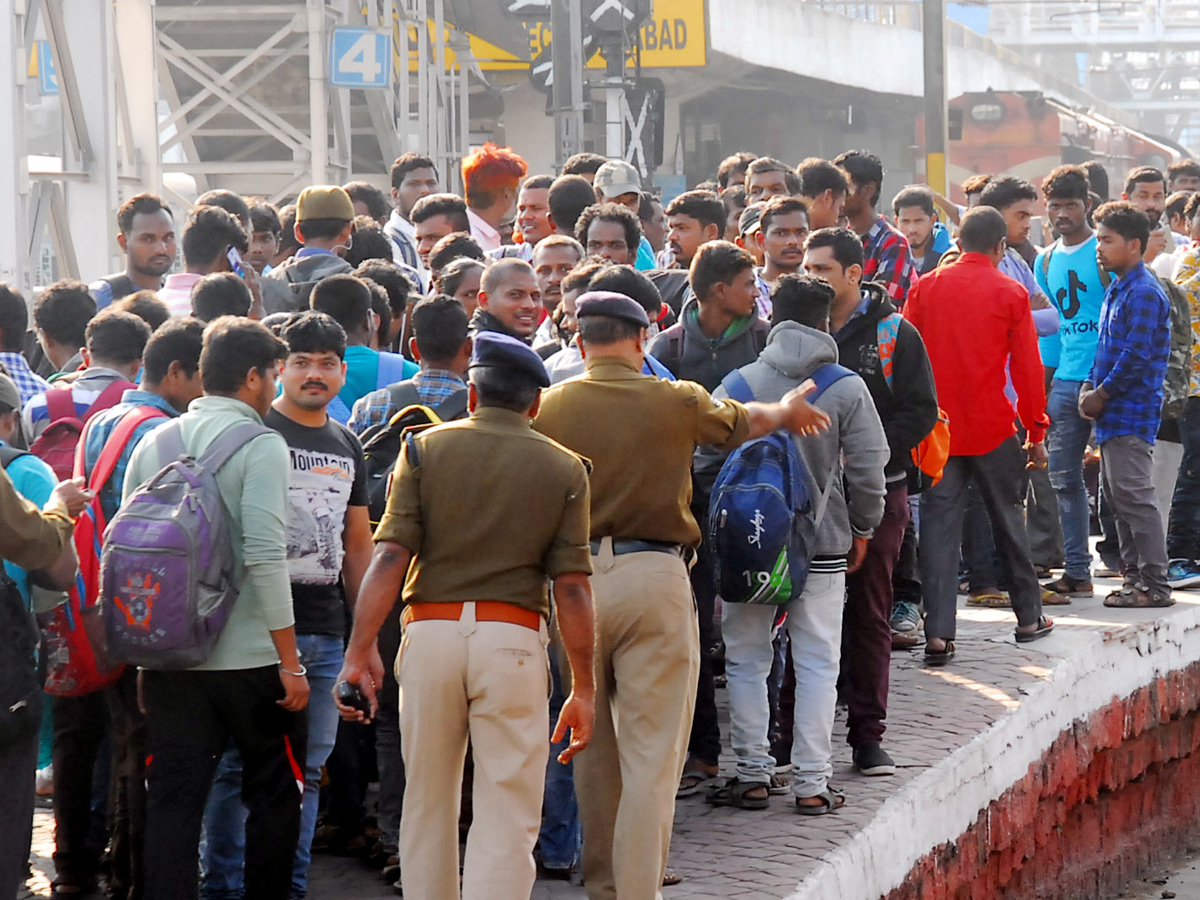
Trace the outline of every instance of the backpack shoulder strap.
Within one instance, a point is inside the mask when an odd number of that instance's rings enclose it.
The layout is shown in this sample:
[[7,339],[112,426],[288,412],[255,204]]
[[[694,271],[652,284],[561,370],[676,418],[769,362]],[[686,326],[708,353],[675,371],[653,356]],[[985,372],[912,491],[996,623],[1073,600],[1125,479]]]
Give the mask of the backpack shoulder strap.
[[158,462],[160,469],[165,468],[187,454],[182,438],[182,426],[178,418],[161,426],[154,435],[159,457]]
[[391,405],[398,411],[410,406],[420,404],[420,397],[415,383],[411,380],[391,384],[386,388],[389,392]]
[[[97,493],[110,479],[121,456],[124,452],[137,428],[146,422],[156,418],[167,418],[166,414],[152,406],[140,406],[124,415],[109,437],[104,446],[88,481],[88,488]],[[79,442],[77,453],[82,456],[90,426],[90,422]],[[82,467],[78,456],[76,470],[81,473]]]
[[736,369],[727,374],[721,383],[730,398],[743,404],[753,402],[755,398],[753,391],[740,370]]
[[411,467],[416,468],[420,466],[420,460],[419,451],[415,442],[415,433],[411,431],[405,435],[404,439],[407,452],[407,458]]
[[74,403],[72,388],[68,385],[63,387],[52,387],[45,392],[47,413],[49,422],[53,422],[63,419],[72,419],[77,418],[77,412]]
[[136,387],[133,383],[119,379],[108,385],[92,403],[82,417],[82,421],[87,422],[97,413],[110,408],[120,402],[122,396],[125,391]]
[[1051,256],[1058,243],[1057,239],[1046,247],[1041,259],[1041,271],[1044,279],[1048,282]]
[[897,313],[892,313],[880,319],[877,326],[877,343],[880,366],[886,382],[890,390],[893,380],[893,361],[902,317]]
[[444,423],[459,418],[467,411],[469,391],[461,390],[456,392],[442,402],[433,410]]
[[229,460],[234,455],[253,440],[263,435],[273,433],[273,429],[250,422],[230,427],[220,434],[207,448],[197,461],[200,466],[215,473],[221,469]]
[[379,351],[376,384],[376,389],[380,389],[400,381],[404,378],[405,360],[402,356],[385,351]]
[[21,450],[5,444],[0,447],[0,468],[7,469],[13,461],[21,457],[27,455],[31,455],[27,451]]
[[835,363],[829,363],[819,367],[810,376],[816,386],[816,390],[809,399],[810,402],[815,401],[827,389],[836,382],[844,378],[858,374],[852,370]]

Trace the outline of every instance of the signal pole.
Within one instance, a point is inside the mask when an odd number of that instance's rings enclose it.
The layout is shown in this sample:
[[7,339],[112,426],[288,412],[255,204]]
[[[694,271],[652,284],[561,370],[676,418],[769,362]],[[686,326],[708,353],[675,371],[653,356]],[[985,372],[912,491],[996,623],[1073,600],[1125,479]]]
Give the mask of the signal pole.
[[583,88],[584,62],[583,55],[582,12],[579,2],[570,0],[551,0],[551,28],[552,34],[551,53],[553,78],[551,88],[551,97],[554,114],[556,146],[556,167],[559,171],[569,157],[582,150],[583,117],[584,105]]
[[948,188],[947,167],[948,141],[945,30],[945,0],[923,0],[922,7],[924,81],[924,128],[926,171],[927,185],[945,196]]

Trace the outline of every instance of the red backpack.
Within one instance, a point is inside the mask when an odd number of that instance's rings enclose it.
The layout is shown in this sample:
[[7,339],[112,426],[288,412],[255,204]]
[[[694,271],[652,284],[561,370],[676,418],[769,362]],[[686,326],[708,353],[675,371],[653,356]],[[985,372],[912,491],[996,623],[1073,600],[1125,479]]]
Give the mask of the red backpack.
[[81,417],[77,414],[71,386],[51,386],[45,393],[49,423],[29,448],[31,453],[48,464],[60,480],[69,480],[74,473],[76,449],[85,425],[95,414],[116,405],[120,400],[125,390],[137,388],[133,383],[118,379],[105,388]]
[[[88,480],[88,488],[96,494],[76,523],[74,541],[79,567],[74,588],[69,589],[67,601],[38,617],[46,660],[45,691],[55,696],[79,696],[92,693],[113,684],[122,674],[124,665],[110,666],[104,657],[103,626],[99,604],[101,542],[107,524],[99,498],[100,491],[110,479],[121,456],[137,428],[152,418],[167,418],[161,410],[151,406],[140,406],[123,416],[108,439]],[[85,425],[74,454],[73,474],[84,475]],[[97,411],[94,404],[87,416]]]

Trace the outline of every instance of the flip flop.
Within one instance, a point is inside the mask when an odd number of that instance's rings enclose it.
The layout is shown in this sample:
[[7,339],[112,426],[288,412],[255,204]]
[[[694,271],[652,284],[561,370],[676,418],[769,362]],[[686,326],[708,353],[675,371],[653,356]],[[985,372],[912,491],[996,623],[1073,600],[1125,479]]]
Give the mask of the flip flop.
[[966,603],[967,606],[980,608],[1011,608],[1011,602],[1009,597],[1002,592],[998,591],[985,591],[974,594],[969,594]]
[[[828,787],[823,793],[816,795],[812,798],[796,798],[796,811],[799,815],[808,816],[816,816],[827,815],[845,806],[845,796],[838,790]],[[815,799],[822,800],[821,805],[807,805],[800,803],[801,799]]]
[[683,878],[671,869],[665,869],[662,885],[664,887],[676,885],[682,882]]
[[937,667],[943,666],[955,657],[956,649],[954,641],[947,640],[944,649],[940,651],[926,649],[924,655],[924,661],[926,666]]
[[[683,772],[676,795],[680,799],[695,795],[719,779],[719,775],[712,775],[698,768],[689,768]],[[689,784],[683,782],[694,779],[693,783]]]
[[1041,638],[1047,635],[1053,630],[1054,626],[1053,621],[1046,616],[1042,616],[1038,619],[1036,631],[1024,633],[1020,631],[1014,631],[1015,640],[1020,643],[1032,642]]

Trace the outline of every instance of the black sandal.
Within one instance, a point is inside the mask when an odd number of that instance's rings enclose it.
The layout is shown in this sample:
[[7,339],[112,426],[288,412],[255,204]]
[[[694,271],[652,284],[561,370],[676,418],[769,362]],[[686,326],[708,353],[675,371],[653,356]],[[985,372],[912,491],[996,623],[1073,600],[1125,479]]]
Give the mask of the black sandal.
[[947,640],[942,650],[932,650],[927,647],[924,653],[924,661],[926,666],[937,667],[944,666],[955,657],[956,651],[954,640]]
[[[813,797],[807,798],[796,798],[796,812],[801,815],[808,816],[817,816],[829,814],[845,806],[845,798],[843,793],[831,787],[827,787],[826,791]],[[801,803],[801,799],[818,799],[822,801],[820,805],[810,805]]]
[[[727,806],[741,809],[754,810],[766,809],[769,805],[769,784],[757,782],[745,782],[735,777],[728,779],[722,784],[709,790],[705,799],[712,806]],[[763,790],[763,797],[749,797],[749,793],[755,790]]]
[[1039,639],[1050,633],[1054,627],[1053,621],[1045,616],[1040,616],[1036,623],[1037,627],[1033,632],[1022,632],[1019,630],[1014,630],[1015,640],[1019,643],[1031,642]]

